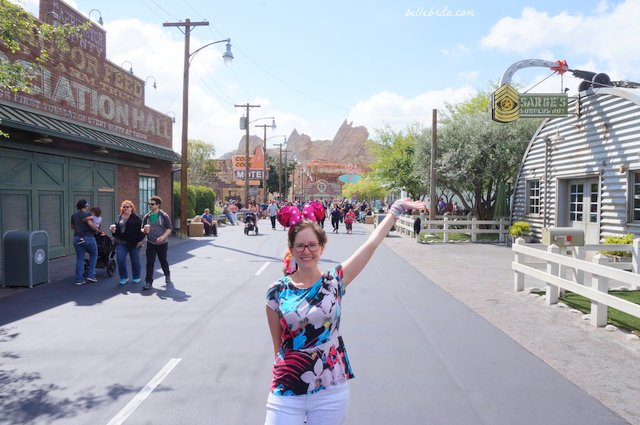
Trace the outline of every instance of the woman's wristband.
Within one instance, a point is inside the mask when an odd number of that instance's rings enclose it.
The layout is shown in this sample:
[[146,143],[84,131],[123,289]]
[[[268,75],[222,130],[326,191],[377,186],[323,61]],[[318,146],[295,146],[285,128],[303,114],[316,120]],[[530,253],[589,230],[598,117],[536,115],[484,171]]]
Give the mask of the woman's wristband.
[[389,212],[391,213],[397,218],[405,212],[405,208],[404,207],[401,203],[397,202],[396,202],[389,207]]

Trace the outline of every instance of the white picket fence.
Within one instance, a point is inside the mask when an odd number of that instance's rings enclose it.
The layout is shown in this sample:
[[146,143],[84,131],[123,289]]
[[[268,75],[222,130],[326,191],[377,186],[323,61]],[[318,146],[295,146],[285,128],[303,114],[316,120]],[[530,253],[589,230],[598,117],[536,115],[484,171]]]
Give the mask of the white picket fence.
[[[640,257],[640,239],[635,239],[632,245],[590,245],[583,247],[572,247],[573,257],[568,256],[557,246],[551,244],[546,250],[534,245],[528,245],[520,237],[512,246],[514,257],[512,268],[514,275],[514,291],[524,291],[525,275],[546,283],[546,301],[548,305],[557,303],[560,290],[568,290],[591,300],[591,324],[598,327],[605,326],[607,322],[607,308],[611,307],[640,318],[640,305],[622,299],[608,294],[610,287],[625,287],[629,289],[640,289],[640,277],[638,264]],[[585,261],[586,251],[604,251],[606,250],[617,251],[632,250],[631,272],[612,266],[608,257],[600,254],[593,255],[592,261]],[[537,269],[531,265],[532,260],[546,262],[546,270]],[[568,274],[572,280],[567,279]]]
[[[476,242],[478,234],[498,234],[499,242],[505,242],[508,234],[509,223],[509,219],[489,220],[479,220],[475,218],[468,219],[457,216],[443,216],[443,219],[421,221],[421,233],[434,234],[442,233],[444,242],[449,242],[449,235],[453,233],[460,234],[468,234],[471,238],[471,242]],[[407,216],[400,216],[395,225],[400,234],[404,234],[410,237],[415,238],[414,226],[415,218]]]

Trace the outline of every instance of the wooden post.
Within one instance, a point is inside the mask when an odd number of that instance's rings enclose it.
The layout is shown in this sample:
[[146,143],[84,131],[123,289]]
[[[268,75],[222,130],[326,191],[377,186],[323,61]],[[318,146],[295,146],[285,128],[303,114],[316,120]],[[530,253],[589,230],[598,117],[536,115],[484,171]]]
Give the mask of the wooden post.
[[[574,269],[574,281],[584,286],[587,281],[585,275],[589,275],[581,269]],[[574,246],[572,253],[573,258],[584,261],[585,259],[586,251],[583,246]]]
[[[605,326],[607,323],[608,306],[591,300],[591,323],[593,326],[600,327]],[[608,293],[608,279],[597,275],[593,275],[592,280],[592,288],[604,293]],[[607,264],[608,260],[606,256],[597,253],[593,258],[593,263],[603,265]]]
[[436,164],[437,142],[437,109],[432,109],[432,136],[431,151],[430,174],[430,203],[429,220],[436,220],[437,204],[437,197],[436,193],[437,179],[435,164]]
[[[525,276],[523,272],[514,271],[514,291],[519,292],[524,290],[524,278]],[[525,255],[521,253],[516,252],[514,255],[514,262],[518,264],[525,264]],[[522,238],[518,238],[515,242],[512,250],[517,246],[526,244]]]
[[473,216],[472,221],[471,241],[475,243],[476,241],[477,243],[477,235],[476,231],[478,228],[478,226],[476,222],[478,221],[476,217],[474,217]]
[[[632,271],[637,274],[640,273],[640,238],[635,238],[632,243]],[[634,289],[640,289],[640,286],[636,285]]]
[[[547,281],[546,292],[546,304],[549,305],[557,304],[558,300],[559,292],[559,287],[548,282]],[[547,261],[547,273],[554,276],[560,276],[560,269],[559,264],[551,261]],[[555,254],[560,254],[560,248],[556,245],[552,244],[547,248],[547,252]]]
[[444,234],[443,238],[445,243],[449,242],[448,222],[449,220],[447,216],[446,215],[443,219],[443,230]]

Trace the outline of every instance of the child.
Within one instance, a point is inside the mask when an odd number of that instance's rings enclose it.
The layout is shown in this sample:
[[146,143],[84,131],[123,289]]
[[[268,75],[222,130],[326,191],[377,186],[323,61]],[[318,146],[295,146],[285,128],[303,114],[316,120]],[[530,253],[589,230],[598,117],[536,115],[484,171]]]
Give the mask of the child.
[[102,220],[101,213],[101,209],[98,207],[93,207],[90,209],[91,215],[91,219],[97,228],[100,229],[101,224]]
[[344,218],[346,229],[348,234],[352,233],[352,225],[355,218],[355,214],[353,210],[354,209],[349,209],[346,213]]

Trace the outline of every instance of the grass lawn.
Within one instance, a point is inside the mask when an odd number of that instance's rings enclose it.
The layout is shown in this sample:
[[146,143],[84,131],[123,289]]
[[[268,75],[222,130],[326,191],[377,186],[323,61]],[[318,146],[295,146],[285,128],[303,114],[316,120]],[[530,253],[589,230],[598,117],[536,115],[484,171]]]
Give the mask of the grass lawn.
[[[609,306],[607,320],[609,324],[633,333],[640,336],[640,319],[610,307]],[[564,303],[571,307],[586,313],[590,313],[591,300],[571,292],[567,291],[564,296],[560,298]],[[609,291],[609,294],[626,300],[640,305],[640,291]]]
[[[640,319],[610,307],[608,308],[607,323],[640,336]],[[589,299],[574,293],[567,291],[564,296],[559,297],[559,300],[567,305],[584,313],[589,315],[591,308],[591,302]],[[609,294],[626,300],[640,305],[640,291],[609,291]],[[544,291],[534,293],[543,295]]]

